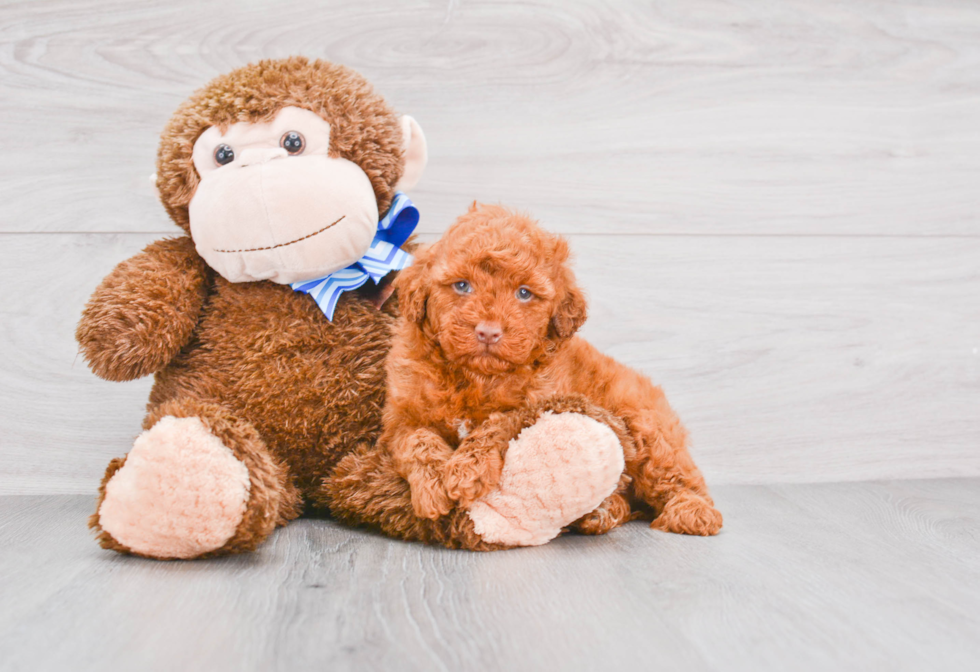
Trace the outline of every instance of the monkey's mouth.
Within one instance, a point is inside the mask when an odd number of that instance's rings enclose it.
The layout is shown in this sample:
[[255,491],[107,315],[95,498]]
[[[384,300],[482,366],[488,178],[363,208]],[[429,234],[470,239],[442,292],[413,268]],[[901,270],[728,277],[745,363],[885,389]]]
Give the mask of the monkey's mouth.
[[239,253],[255,251],[262,251],[280,248],[311,238],[331,228],[341,222],[346,216],[341,216],[340,218],[317,231],[306,235],[288,242],[282,243],[275,245],[263,247],[233,250],[228,250],[212,248],[214,252],[225,253]]

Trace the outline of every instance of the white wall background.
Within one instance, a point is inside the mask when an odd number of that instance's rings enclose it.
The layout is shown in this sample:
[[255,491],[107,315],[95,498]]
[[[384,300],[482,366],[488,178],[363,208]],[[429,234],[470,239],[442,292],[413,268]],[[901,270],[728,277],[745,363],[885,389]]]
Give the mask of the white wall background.
[[593,314],[583,333],[605,351],[646,372],[664,387],[693,432],[696,457],[712,483],[835,480],[980,474],[980,5],[970,0],[907,2],[792,0],[749,2],[420,2],[102,2],[37,0],[0,5],[0,493],[93,493],[108,459],[125,453],[138,429],[150,381],[114,385],[95,378],[76,355],[73,328],[89,292],[114,265],[162,235],[176,233],[149,187],[158,135],[175,106],[211,77],[255,59],[300,54],[342,62],[363,72],[400,111],[417,117],[430,140],[430,168],[413,197],[423,211],[423,231],[435,237],[475,198],[524,208],[570,238]]

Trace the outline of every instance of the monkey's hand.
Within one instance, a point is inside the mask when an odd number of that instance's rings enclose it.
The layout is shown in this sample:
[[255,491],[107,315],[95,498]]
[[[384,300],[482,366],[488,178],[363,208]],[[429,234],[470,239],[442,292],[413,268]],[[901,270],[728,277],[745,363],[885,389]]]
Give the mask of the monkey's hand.
[[191,338],[208,291],[208,268],[195,250],[193,241],[188,237],[155,241],[137,255],[121,263],[106,277],[95,291],[84,309],[76,331],[76,337],[82,353],[96,375],[108,380],[119,381],[131,380],[157,372],[167,365]]

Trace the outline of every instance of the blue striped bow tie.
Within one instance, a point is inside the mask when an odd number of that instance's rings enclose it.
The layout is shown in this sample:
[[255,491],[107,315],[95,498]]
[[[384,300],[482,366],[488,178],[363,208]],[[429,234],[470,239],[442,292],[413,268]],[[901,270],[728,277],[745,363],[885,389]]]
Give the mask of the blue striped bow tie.
[[370,278],[377,284],[390,272],[400,270],[411,264],[413,257],[399,248],[413,232],[419,221],[419,211],[404,193],[397,191],[388,212],[378,223],[378,230],[369,249],[361,259],[345,268],[318,279],[297,282],[290,285],[294,290],[310,294],[329,321],[331,320],[341,293],[362,287]]

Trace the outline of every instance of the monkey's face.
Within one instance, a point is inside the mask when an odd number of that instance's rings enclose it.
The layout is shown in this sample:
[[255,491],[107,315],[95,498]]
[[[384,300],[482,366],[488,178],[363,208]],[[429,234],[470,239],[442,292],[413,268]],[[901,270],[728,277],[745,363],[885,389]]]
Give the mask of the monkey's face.
[[216,125],[206,129],[193,146],[193,163],[201,179],[189,205],[190,227],[199,255],[224,278],[232,282],[267,280],[285,284],[317,278],[350,265],[364,254],[374,237],[379,217],[377,201],[370,179],[358,164],[330,154],[331,125],[314,112],[296,107],[284,107],[267,123],[234,123],[223,132]]

